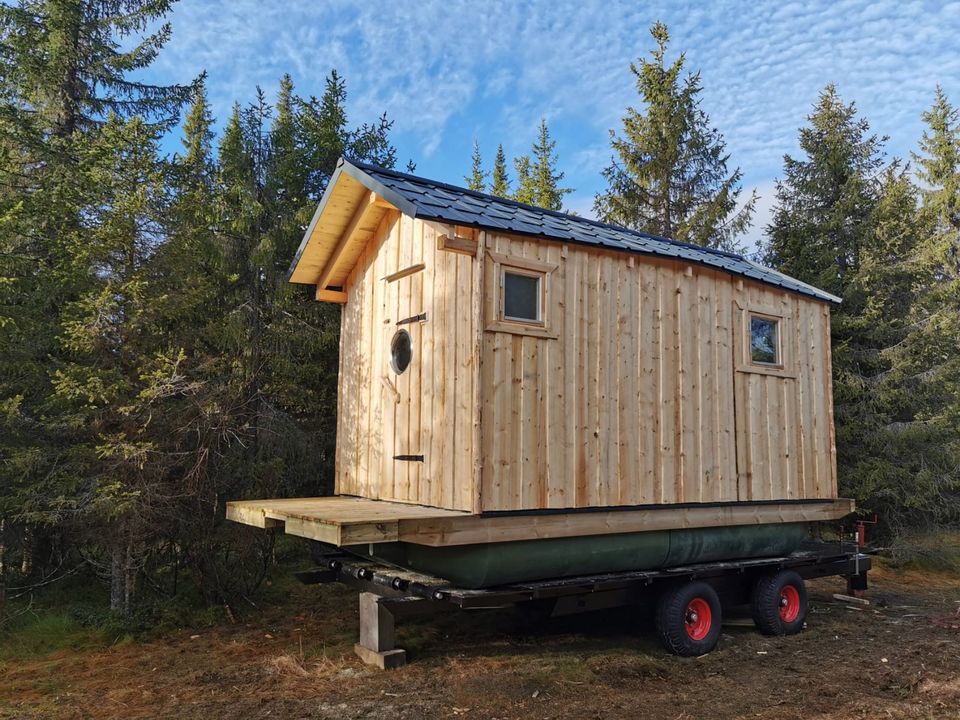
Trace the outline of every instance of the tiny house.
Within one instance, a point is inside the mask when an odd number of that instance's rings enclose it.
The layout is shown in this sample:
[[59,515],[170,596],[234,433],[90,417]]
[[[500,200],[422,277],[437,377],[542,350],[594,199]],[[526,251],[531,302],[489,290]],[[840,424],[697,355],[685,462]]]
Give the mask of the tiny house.
[[307,231],[290,272],[289,281],[314,286],[316,300],[342,306],[335,497],[231,502],[227,517],[261,527],[271,527],[439,575],[471,587],[543,577],[788,552],[800,542],[809,522],[837,519],[853,511],[853,501],[838,498],[831,390],[830,309],[837,297],[735,255],[529,206],[378,167],[341,160]]

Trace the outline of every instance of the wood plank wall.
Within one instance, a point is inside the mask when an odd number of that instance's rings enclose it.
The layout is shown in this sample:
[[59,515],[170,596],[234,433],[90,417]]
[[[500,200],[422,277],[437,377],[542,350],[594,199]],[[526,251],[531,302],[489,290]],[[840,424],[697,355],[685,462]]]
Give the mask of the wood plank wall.
[[[437,249],[437,234],[453,234],[452,229],[388,212],[346,281],[347,302],[343,307],[341,335],[337,457],[337,493],[463,510],[477,510],[475,439],[479,432],[476,404],[480,349],[479,306],[480,263],[471,256]],[[426,313],[427,320],[401,326],[410,332],[413,346],[413,359],[407,372],[397,376],[390,368],[390,344],[399,320]],[[385,280],[388,276],[421,263],[425,268],[392,281]],[[424,455],[424,461],[394,460],[395,455]]]
[[[837,497],[829,379],[829,308],[824,304],[686,264],[486,232],[486,249],[498,254],[558,265],[550,277],[548,324],[559,336],[555,339],[497,331],[484,333],[482,364],[481,506],[483,511],[723,501]],[[745,371],[744,308],[783,313],[785,368],[774,374]],[[498,284],[490,257],[484,263],[485,324],[490,324]]]

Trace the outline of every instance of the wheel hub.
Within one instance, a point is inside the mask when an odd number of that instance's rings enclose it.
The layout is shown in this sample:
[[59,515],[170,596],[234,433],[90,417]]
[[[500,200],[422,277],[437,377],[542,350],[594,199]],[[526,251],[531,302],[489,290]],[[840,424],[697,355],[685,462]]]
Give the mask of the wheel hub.
[[708,636],[712,627],[712,612],[709,603],[704,599],[700,597],[696,597],[690,601],[684,614],[684,627],[689,637],[696,641],[702,640]]

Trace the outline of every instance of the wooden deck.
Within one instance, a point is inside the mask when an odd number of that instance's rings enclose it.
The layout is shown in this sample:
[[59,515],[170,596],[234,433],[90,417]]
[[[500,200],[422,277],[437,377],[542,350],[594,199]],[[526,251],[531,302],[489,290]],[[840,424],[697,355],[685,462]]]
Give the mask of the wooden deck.
[[286,533],[340,546],[376,542],[391,542],[400,540],[399,526],[401,521],[441,519],[468,517],[469,513],[410,504],[367,499],[347,496],[245,501],[236,501],[227,503],[227,519],[262,528],[283,527]]
[[721,505],[645,506],[585,512],[564,512],[481,515],[417,505],[345,496],[312,498],[236,501],[227,503],[227,519],[261,528],[283,528],[286,533],[338,546],[401,541],[433,546],[473,544],[661,530],[780,523],[829,521],[841,518],[854,510],[854,501],[847,499],[801,502],[734,503]]

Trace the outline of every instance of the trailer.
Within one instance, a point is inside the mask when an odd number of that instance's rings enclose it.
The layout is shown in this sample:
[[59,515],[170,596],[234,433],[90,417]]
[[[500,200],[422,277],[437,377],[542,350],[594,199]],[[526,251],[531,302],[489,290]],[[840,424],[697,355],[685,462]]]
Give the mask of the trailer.
[[287,279],[313,288],[310,298],[341,306],[334,496],[236,499],[226,505],[229,520],[322,542],[335,553],[304,580],[349,582],[361,589],[361,656],[382,667],[402,663],[406,653],[393,647],[393,622],[407,613],[544,601],[560,612],[639,602],[656,606],[658,633],[672,651],[685,655],[707,653],[717,641],[723,602],[749,602],[762,632],[787,633],[802,629],[805,613],[804,572],[862,577],[859,552],[803,549],[811,524],[837,521],[855,512],[855,502],[839,495],[833,417],[829,308],[841,299],[744,257],[520,203],[384,168],[340,160],[304,237]]
[[354,651],[366,663],[386,670],[406,665],[406,651],[395,646],[395,627],[397,620],[459,610],[488,610],[538,602],[552,617],[632,605],[649,605],[655,609],[656,632],[665,649],[679,656],[698,656],[709,652],[718,644],[724,609],[749,604],[755,627],[765,635],[791,635],[805,628],[808,606],[805,579],[838,576],[846,579],[848,591],[859,596],[865,591],[872,559],[853,543],[810,541],[785,556],[708,562],[650,570],[614,572],[518,583],[483,589],[460,588],[438,577],[416,572],[326,546],[315,556],[318,568],[296,574],[303,584],[342,583],[359,591],[359,640]]

